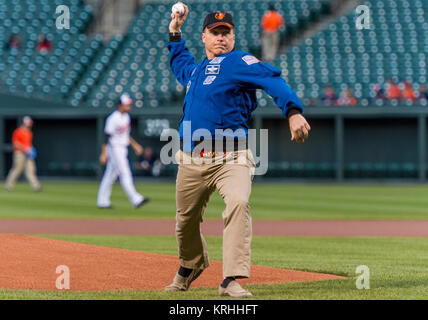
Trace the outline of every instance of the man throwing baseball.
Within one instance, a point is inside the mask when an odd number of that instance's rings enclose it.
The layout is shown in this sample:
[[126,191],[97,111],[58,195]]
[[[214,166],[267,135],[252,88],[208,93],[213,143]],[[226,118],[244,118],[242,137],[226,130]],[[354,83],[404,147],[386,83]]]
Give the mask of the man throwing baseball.
[[102,147],[102,151],[99,159],[101,164],[107,164],[101,184],[98,193],[97,203],[98,207],[104,209],[111,208],[111,199],[112,187],[118,177],[119,177],[121,185],[133,206],[137,208],[148,202],[150,200],[144,197],[136,191],[133,182],[132,174],[129,166],[128,155],[128,147],[130,144],[135,153],[140,156],[143,152],[143,147],[136,142],[130,135],[131,127],[131,120],[129,114],[133,101],[127,94],[123,94],[118,103],[118,109],[107,118],[105,128],[106,142]]
[[[291,133],[291,139],[301,143],[308,138],[310,126],[302,115],[303,109],[302,103],[282,78],[280,71],[245,52],[234,50],[235,42],[234,22],[232,16],[228,13],[218,11],[207,15],[202,28],[202,40],[205,46],[206,58],[197,65],[181,36],[181,28],[189,13],[188,7],[184,5],[185,11],[183,16],[177,11],[172,13],[171,18],[168,48],[170,52],[170,62],[171,68],[179,82],[187,87],[180,127],[181,148],[176,157],[179,163],[176,185],[176,234],[180,263],[180,267],[172,282],[164,290],[179,291],[189,290],[190,285],[209,265],[206,244],[200,230],[203,215],[211,194],[217,189],[226,204],[222,217],[224,222],[223,241],[223,281],[219,287],[219,296],[229,296],[237,298],[251,297],[252,294],[240,286],[236,279],[250,277],[250,246],[252,234],[252,228],[249,210],[249,199],[255,164],[247,143],[242,144],[242,138],[248,135],[247,123],[257,106],[256,89],[262,89],[271,95],[288,121]],[[210,133],[211,144],[215,146],[215,152],[207,152],[207,137],[205,133],[203,142],[195,137],[202,130]],[[199,158],[211,158],[211,162],[201,162]],[[243,157],[246,161],[233,161]],[[202,142],[205,148],[200,149]]]

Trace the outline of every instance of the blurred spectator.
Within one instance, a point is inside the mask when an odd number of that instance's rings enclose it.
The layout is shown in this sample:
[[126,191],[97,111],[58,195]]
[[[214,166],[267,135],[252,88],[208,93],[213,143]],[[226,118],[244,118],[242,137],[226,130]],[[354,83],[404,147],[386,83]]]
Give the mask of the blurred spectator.
[[409,101],[413,104],[417,101],[416,96],[416,95],[412,86],[412,83],[409,81],[405,81],[404,84],[404,89],[402,93],[402,97],[405,101]]
[[36,49],[41,53],[44,54],[50,52],[51,48],[51,43],[47,38],[45,35],[40,35],[39,38]]
[[261,20],[261,27],[263,31],[262,40],[262,60],[267,62],[274,60],[277,54],[280,42],[279,29],[286,24],[285,23],[283,17],[277,12],[272,4],[270,4],[269,9],[263,16]]
[[347,88],[341,95],[337,102],[338,105],[343,106],[355,106],[357,103],[357,101],[353,94],[352,90],[349,88]]
[[142,175],[147,176],[159,176],[163,168],[161,161],[158,158],[151,147],[145,147],[144,150],[143,154],[139,157],[137,167],[142,171]]
[[332,106],[336,105],[337,101],[337,97],[332,86],[328,86],[324,89],[324,93],[322,97],[321,98],[322,105],[327,106]]
[[421,84],[419,88],[419,94],[418,98],[421,100],[428,100],[428,93],[426,87],[426,85],[422,84]]
[[308,102],[308,106],[318,106],[318,102],[316,98],[310,98]]
[[399,87],[394,81],[390,79],[390,80],[387,81],[388,87],[386,94],[387,99],[390,100],[395,100],[400,101],[401,99],[401,91]]
[[384,100],[386,99],[385,92],[381,84],[376,83],[374,86],[375,98],[377,100]]
[[21,43],[20,45],[20,40],[19,35],[16,34],[12,35],[6,46],[6,48],[12,51],[18,51],[20,49]]

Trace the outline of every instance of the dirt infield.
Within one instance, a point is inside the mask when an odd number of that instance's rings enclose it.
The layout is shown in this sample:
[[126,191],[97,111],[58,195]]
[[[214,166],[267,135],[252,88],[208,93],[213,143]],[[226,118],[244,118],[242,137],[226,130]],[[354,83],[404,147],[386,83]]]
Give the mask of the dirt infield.
[[[253,236],[312,236],[321,237],[380,236],[403,237],[428,237],[428,220],[387,220],[383,221],[369,220],[342,220],[332,221],[328,220],[308,221],[269,221],[253,220]],[[135,235],[174,235],[175,221],[171,220],[52,220],[41,220],[1,219],[0,224],[0,233],[48,234],[76,234]],[[207,220],[202,223],[202,230],[205,235],[222,235],[223,227],[222,221],[214,220]]]
[[[61,274],[56,273],[57,266],[66,265],[70,271],[70,289],[74,291],[131,290],[161,289],[171,281],[178,267],[178,257],[160,254],[103,247],[24,235],[4,234],[0,236],[0,288],[15,289],[56,290],[56,280]],[[326,280],[344,278],[339,276],[258,266],[252,266],[250,279],[239,281],[243,284],[291,282]],[[222,279],[222,267],[221,262],[211,260],[211,265],[191,287],[217,287]]]

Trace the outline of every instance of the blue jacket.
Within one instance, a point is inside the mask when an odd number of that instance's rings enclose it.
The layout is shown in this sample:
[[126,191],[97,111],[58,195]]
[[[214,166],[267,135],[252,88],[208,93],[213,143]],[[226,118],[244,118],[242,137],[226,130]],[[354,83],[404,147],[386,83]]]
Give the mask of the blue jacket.
[[195,130],[203,128],[209,130],[214,137],[215,129],[242,129],[248,134],[247,122],[250,120],[251,114],[257,107],[256,89],[262,89],[272,96],[273,100],[282,110],[283,115],[286,116],[289,107],[293,107],[304,111],[301,101],[281,76],[281,72],[268,64],[260,62],[257,58],[247,53],[235,50],[210,60],[206,58],[196,66],[195,60],[185,45],[185,40],[176,42],[169,42],[168,47],[170,54],[170,66],[178,81],[187,88],[179,130],[180,138],[183,139],[183,128],[183,121],[191,121],[191,135]]

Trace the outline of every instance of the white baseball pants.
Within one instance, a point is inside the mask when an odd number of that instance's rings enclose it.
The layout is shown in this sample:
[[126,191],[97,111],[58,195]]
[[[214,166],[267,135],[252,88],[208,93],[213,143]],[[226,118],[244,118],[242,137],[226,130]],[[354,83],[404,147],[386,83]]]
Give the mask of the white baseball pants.
[[107,149],[107,165],[100,186],[98,194],[97,203],[98,207],[109,207],[111,204],[111,199],[112,187],[118,177],[122,187],[131,202],[134,206],[143,200],[143,196],[137,192],[134,185],[131,171],[129,166],[128,155],[128,148],[124,146],[116,147],[112,147],[108,144]]

